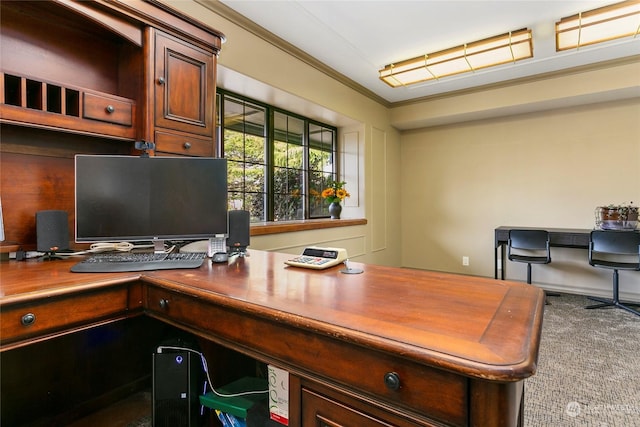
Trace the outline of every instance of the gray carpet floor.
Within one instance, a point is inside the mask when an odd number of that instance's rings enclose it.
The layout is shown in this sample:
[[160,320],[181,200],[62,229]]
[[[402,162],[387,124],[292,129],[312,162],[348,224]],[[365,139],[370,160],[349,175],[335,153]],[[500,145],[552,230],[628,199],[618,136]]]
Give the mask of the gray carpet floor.
[[550,305],[545,306],[543,326],[537,373],[525,381],[525,427],[547,426],[578,426],[599,427],[640,426],[640,317],[617,308],[588,310],[583,307],[595,303],[582,296],[563,294],[559,297],[549,297]]

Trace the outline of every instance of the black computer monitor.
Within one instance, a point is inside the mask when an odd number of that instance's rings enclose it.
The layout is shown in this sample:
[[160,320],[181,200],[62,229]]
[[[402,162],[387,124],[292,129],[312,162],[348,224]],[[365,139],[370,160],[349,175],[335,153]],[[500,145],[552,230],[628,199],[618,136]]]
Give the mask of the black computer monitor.
[[100,155],[76,155],[75,160],[75,233],[77,242],[153,242],[157,249],[165,241],[187,241],[226,237],[228,233],[227,194],[227,164],[226,159],[194,157],[147,157]]

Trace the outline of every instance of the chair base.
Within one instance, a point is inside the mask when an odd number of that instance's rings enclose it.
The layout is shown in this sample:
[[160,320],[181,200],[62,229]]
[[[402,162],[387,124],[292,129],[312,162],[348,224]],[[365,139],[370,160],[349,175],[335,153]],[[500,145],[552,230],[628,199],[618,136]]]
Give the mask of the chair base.
[[560,293],[554,292],[544,291],[545,295],[545,305],[552,305],[548,298],[550,296],[556,297],[560,297],[561,295]]
[[593,297],[588,297],[588,299],[599,302],[600,304],[591,305],[584,308],[589,309],[596,309],[608,307],[616,307],[627,311],[633,314],[640,316],[640,312],[628,306],[629,305],[640,305],[635,303],[625,303],[621,302],[617,299],[610,300],[608,299],[604,299]]

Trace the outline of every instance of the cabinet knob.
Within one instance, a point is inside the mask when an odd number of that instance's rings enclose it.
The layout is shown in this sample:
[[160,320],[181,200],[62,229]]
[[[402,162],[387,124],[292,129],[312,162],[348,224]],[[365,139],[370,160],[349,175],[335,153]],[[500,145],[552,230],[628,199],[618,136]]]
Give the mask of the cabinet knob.
[[115,109],[112,105],[108,105],[106,108],[106,112],[111,114],[112,113],[116,110]]
[[35,323],[36,319],[36,318],[35,314],[31,313],[26,313],[28,314],[23,315],[21,319],[21,324],[24,326],[29,326]]
[[159,304],[162,309],[167,309],[169,305],[169,301],[166,299],[160,299]]
[[400,379],[398,374],[394,372],[389,372],[384,375],[384,382],[386,386],[389,390],[393,390],[395,391],[399,389],[400,389]]
[[165,78],[163,77],[159,77],[158,80],[158,84],[163,85],[165,84]]
[[189,150],[191,147],[191,143],[187,142],[186,141],[183,145],[184,149]]

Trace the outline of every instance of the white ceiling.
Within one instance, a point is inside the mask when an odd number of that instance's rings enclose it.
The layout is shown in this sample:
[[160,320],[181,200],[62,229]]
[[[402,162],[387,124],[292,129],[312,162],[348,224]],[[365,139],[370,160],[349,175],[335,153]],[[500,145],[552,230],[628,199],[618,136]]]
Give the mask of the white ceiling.
[[[640,37],[624,39],[561,54],[555,51],[554,25],[560,18],[617,2],[597,0],[513,0],[491,1],[480,0],[418,1],[365,0],[332,1],[328,0],[220,0],[227,6],[389,102],[393,103],[579,66],[640,54]],[[493,68],[400,88],[391,88],[378,79],[378,70],[387,64],[526,27],[533,30],[534,58]]]

